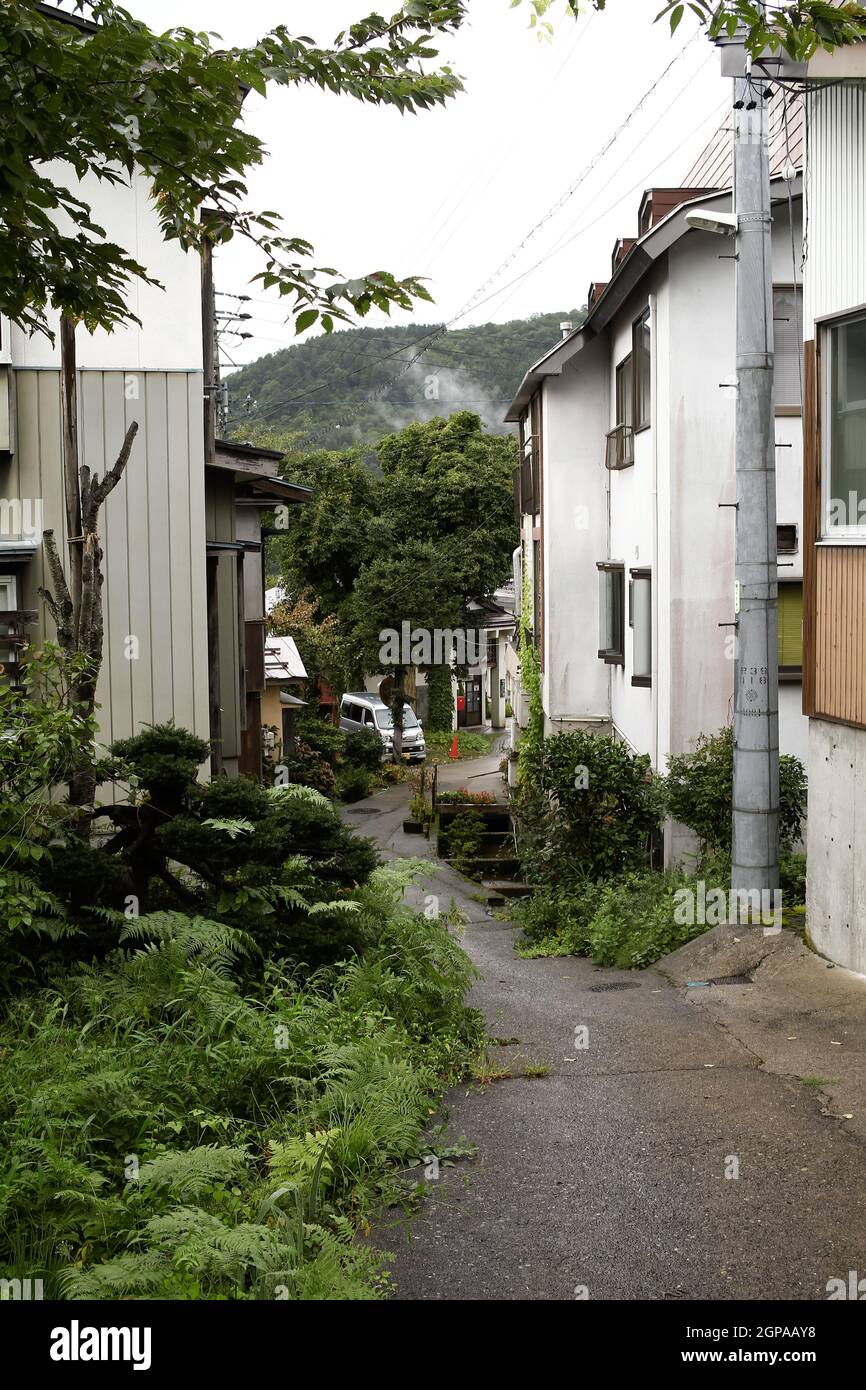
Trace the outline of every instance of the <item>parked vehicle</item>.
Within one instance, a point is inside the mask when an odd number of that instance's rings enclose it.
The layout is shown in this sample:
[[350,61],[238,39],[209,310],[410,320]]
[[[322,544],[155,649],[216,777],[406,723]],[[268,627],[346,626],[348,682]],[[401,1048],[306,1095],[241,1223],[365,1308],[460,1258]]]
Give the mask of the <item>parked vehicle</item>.
[[[394,729],[392,712],[388,705],[377,695],[366,692],[350,692],[343,695],[340,708],[340,728],[348,733],[366,728],[375,730],[380,736],[383,746],[383,759],[390,760],[394,758]],[[423,762],[427,756],[422,726],[411,706],[407,704],[403,709],[403,720],[402,755],[405,762]]]

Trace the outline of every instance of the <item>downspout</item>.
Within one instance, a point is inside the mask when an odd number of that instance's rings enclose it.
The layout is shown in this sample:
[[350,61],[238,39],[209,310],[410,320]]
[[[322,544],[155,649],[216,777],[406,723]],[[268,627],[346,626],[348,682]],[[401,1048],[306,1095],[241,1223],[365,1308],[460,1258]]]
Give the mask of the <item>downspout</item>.
[[650,314],[651,422],[651,577],[651,710],[652,764],[653,770],[658,770],[659,744],[658,635],[659,593],[658,558],[659,551],[658,536],[658,447],[659,427],[658,404],[658,370],[659,354],[657,300],[655,292],[647,296]]

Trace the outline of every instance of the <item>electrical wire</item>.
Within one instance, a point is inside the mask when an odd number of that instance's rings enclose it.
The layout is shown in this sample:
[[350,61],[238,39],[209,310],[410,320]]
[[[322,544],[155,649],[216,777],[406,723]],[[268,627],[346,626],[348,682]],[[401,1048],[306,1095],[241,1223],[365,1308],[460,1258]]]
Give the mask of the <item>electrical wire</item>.
[[[467,314],[474,311],[516,282],[512,281],[493,294],[479,299],[483,293],[516,258],[532,238],[569,200],[583,184],[600,161],[630,125],[665,78],[700,36],[699,30],[683,46],[642,96],[629,114],[592,158],[587,166],[525,235],[523,239],[450,320],[411,346],[427,345],[409,359],[390,384],[394,385],[429,348]],[[278,413],[283,407],[294,403],[299,398],[294,396],[269,407],[262,417],[266,419]],[[394,357],[398,353],[391,353],[369,365],[375,366]],[[678,99],[698,74],[694,73],[674,99]],[[546,256],[539,259],[520,279],[544,262]],[[622,161],[613,177],[624,167],[630,155]],[[304,395],[312,394],[323,387],[312,389]],[[383,394],[380,386],[373,398]],[[693,137],[694,132],[690,132],[683,144]],[[356,408],[360,408],[366,401],[356,402]],[[671,110],[672,102],[664,114]],[[354,373],[355,378],[363,373]]]

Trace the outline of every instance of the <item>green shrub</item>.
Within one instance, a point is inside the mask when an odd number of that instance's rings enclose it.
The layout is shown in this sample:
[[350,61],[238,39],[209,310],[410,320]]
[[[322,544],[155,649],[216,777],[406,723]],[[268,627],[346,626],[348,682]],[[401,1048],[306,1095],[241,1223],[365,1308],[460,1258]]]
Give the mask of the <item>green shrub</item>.
[[[731,854],[731,813],[733,793],[733,729],[728,726],[713,735],[702,735],[696,742],[694,752],[670,757],[667,781],[668,809],[673,818],[692,829],[700,840],[703,852]],[[792,755],[781,755],[779,760],[780,776],[780,812],[779,833],[780,855],[790,854],[800,837],[807,801],[807,779],[803,764]]]
[[320,754],[298,738],[292,751],[284,756],[284,761],[289,771],[290,780],[300,785],[310,787],[328,797],[336,796],[337,780],[335,770],[326,757]]
[[454,700],[452,681],[452,672],[450,666],[441,665],[431,667],[426,670],[426,677],[428,693],[428,709],[425,724],[428,732],[450,732],[453,724]]
[[176,728],[171,722],[147,727],[142,733],[128,739],[115,741],[111,748],[111,755],[121,765],[128,764],[135,772],[139,786],[147,792],[152,803],[160,809],[169,813],[179,808],[186,791],[196,779],[199,767],[210,755],[210,748],[208,743],[185,730]]
[[344,748],[346,736],[340,728],[327,720],[307,710],[301,712],[296,722],[296,732],[298,740],[331,766],[335,768]]
[[588,952],[596,964],[621,968],[644,968],[707,929],[703,924],[686,925],[675,921],[676,891],[692,884],[685,875],[651,872],[629,875],[620,881],[605,886],[588,929]]
[[525,756],[515,803],[518,826],[518,844],[523,872],[528,882],[566,886],[622,873],[648,865],[650,838],[660,823],[663,801],[660,780],[651,777],[649,757],[632,753],[626,744],[609,737],[578,732],[554,734]]
[[517,922],[524,933],[518,948],[519,954],[526,957],[586,954],[589,948],[589,927],[604,889],[603,883],[587,882],[568,891],[544,888],[531,896],[519,908]]
[[484,818],[477,811],[469,809],[458,813],[449,819],[445,836],[449,860],[455,870],[469,877],[479,877],[475,862],[481,853],[486,825]]
[[[587,881],[578,889],[566,891],[542,890],[521,907],[518,920],[524,932],[518,951],[524,957],[582,954],[590,956],[597,965],[643,969],[706,930],[706,924],[679,922],[677,893],[685,888],[695,893],[698,881],[684,874],[647,871],[628,874],[616,880]],[[704,872],[707,893],[715,887],[727,887],[728,879]]]
[[374,730],[365,728],[346,734],[342,758],[352,767],[372,772],[378,771],[382,763],[384,747],[379,734]]
[[126,924],[122,949],[99,967],[78,968],[51,989],[14,1002],[0,1027],[0,1266],[8,1277],[44,1277],[46,1298],[273,1299],[369,1299],[386,1294],[385,1258],[359,1237],[394,1171],[437,1149],[423,1133],[442,1088],[464,1072],[480,1041],[479,1019],[463,1002],[473,968],[442,922],[424,920],[399,904],[406,876],[382,869],[357,893],[357,908],[376,928],[370,950],[331,979],[320,977],[300,988],[294,975],[272,964],[258,986],[241,991],[238,972],[255,948],[243,934],[213,920],[161,912]]
[[780,886],[782,894],[782,902],[785,909],[792,907],[806,905],[806,875],[807,867],[805,854],[799,853],[782,856],[780,863]]
[[348,766],[341,769],[337,777],[337,789],[340,799],[347,803],[352,803],[365,798],[370,795],[371,787],[371,773],[361,766]]

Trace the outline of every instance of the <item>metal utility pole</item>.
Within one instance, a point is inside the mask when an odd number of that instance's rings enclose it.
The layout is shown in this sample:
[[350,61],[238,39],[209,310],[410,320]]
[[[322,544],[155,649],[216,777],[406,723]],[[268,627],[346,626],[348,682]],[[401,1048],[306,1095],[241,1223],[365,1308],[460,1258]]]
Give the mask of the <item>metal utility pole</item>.
[[732,890],[775,890],[779,884],[778,843],[779,801],[776,513],[771,213],[766,82],[760,73],[753,75],[747,54],[745,76],[734,77],[734,211],[737,218],[736,251],[736,514],[735,603],[737,622],[737,651],[733,731]]

